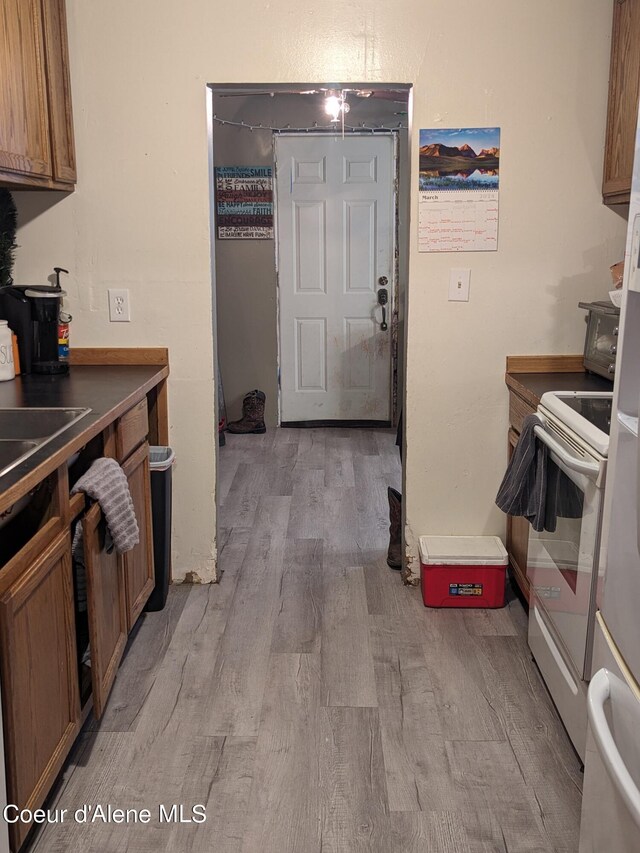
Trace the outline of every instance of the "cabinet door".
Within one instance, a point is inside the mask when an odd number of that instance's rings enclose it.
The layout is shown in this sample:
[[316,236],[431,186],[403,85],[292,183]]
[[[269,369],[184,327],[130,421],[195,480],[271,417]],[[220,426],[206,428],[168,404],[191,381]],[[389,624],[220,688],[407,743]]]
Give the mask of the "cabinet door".
[[612,203],[628,202],[630,190],[635,148],[635,137],[638,112],[638,98],[640,91],[640,0],[614,0],[612,41],[603,182],[603,197],[605,202]]
[[47,73],[52,162],[54,180],[60,182],[74,183],[76,179],[76,168],[69,70],[65,4],[64,0],[46,0],[43,4],[45,50],[47,61]]
[[[70,534],[64,531],[0,597],[0,614],[2,689],[8,792],[8,801],[31,810],[41,806],[63,764],[80,727],[80,709],[76,652]],[[29,824],[17,823],[9,827],[13,849],[19,847],[29,830]]]
[[87,582],[87,598],[90,636],[92,689],[94,714],[98,720],[102,716],[109,694],[113,685],[126,644],[128,632],[124,574],[123,564],[113,549],[109,554],[105,549],[105,533],[106,527],[100,507],[96,502],[88,511],[82,521],[84,553]]
[[[522,517],[507,516],[507,549],[511,568],[515,579],[525,599],[529,602],[530,590],[530,585],[527,575],[527,559],[529,532],[529,523],[527,519]],[[509,459],[512,454],[519,437],[518,433],[510,428],[509,433]]]
[[40,176],[52,176],[52,172],[45,56],[44,50],[41,0],[0,0],[0,15],[2,19],[0,30],[0,128],[0,169]]
[[153,554],[150,486],[149,446],[146,442],[121,465],[128,480],[140,532],[140,542],[135,548],[123,555],[125,573],[128,626],[131,630],[153,590],[155,584]]

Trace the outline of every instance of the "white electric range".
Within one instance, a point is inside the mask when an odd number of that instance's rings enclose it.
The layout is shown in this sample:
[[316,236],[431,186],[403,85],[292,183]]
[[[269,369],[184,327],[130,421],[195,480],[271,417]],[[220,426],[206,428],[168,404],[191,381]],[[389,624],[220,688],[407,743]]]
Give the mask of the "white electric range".
[[549,392],[542,396],[537,412],[541,425],[535,427],[536,438],[547,448],[546,509],[545,529],[539,532],[530,529],[527,565],[527,575],[531,584],[528,640],[532,652],[576,750],[584,761],[587,725],[586,693],[591,667],[604,487],[605,483],[613,396],[611,392]]

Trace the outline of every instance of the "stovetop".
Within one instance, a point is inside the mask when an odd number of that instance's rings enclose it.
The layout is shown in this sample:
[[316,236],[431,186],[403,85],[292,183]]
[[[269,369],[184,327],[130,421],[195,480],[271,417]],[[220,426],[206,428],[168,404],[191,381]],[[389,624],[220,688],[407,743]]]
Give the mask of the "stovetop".
[[603,432],[610,436],[611,419],[612,415],[612,398],[578,397],[575,398],[564,398],[563,402],[596,427]]
[[567,430],[604,458],[608,455],[610,429],[612,414],[613,392],[586,392],[559,391],[544,393],[539,404],[543,414],[545,410],[553,415]]

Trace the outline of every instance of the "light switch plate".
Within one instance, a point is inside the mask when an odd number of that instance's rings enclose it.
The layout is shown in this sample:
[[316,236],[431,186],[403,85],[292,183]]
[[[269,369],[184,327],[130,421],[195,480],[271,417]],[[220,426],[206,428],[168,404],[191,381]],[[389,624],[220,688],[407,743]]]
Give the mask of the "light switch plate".
[[448,301],[469,301],[470,279],[471,270],[467,268],[450,269],[449,294]]

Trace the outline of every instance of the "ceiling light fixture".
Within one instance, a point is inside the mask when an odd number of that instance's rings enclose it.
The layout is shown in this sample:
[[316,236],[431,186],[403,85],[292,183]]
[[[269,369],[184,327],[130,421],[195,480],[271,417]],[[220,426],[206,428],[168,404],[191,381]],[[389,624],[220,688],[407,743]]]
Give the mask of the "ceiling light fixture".
[[343,115],[349,112],[350,108],[345,99],[345,91],[341,91],[339,96],[333,91],[329,92],[324,103],[325,112],[331,117],[331,123],[337,123],[340,119],[340,115]]

